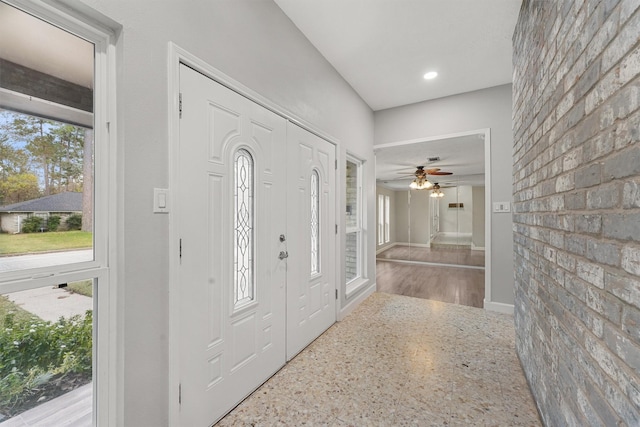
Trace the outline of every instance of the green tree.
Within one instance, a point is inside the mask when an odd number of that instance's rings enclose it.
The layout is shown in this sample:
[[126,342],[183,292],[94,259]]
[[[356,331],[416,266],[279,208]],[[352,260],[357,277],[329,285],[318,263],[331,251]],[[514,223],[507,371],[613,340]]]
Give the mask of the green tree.
[[10,142],[8,137],[0,132],[0,179],[5,180],[12,174],[25,173],[29,172],[29,157],[25,150],[14,147]]
[[44,185],[44,195],[51,195],[51,185],[52,166],[57,153],[54,136],[49,133],[49,128],[55,123],[38,117],[15,113],[8,115],[13,119],[3,127],[7,131],[9,137],[24,144],[26,150],[30,155],[35,163],[41,168]]
[[33,199],[40,197],[40,192],[38,184],[38,179],[35,175],[28,173],[18,173],[20,174],[9,175],[6,179],[0,180],[0,205],[7,205]]
[[55,192],[72,191],[81,191],[83,180],[83,162],[84,140],[84,133],[83,129],[67,124],[58,124],[51,128],[50,132],[55,139],[56,154],[52,161],[55,161],[55,169],[52,173],[55,184]]

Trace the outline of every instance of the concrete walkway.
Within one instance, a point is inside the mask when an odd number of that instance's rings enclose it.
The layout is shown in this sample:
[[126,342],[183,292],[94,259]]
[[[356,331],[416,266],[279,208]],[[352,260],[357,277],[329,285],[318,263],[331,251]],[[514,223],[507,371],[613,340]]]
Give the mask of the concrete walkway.
[[82,262],[93,260],[93,249],[78,250],[54,252],[48,253],[0,257],[0,272],[14,271],[31,268],[46,267]]
[[80,294],[68,292],[63,288],[45,287],[5,294],[8,299],[25,310],[37,316],[46,321],[56,322],[60,317],[68,318],[75,315],[84,315],[86,311],[93,309],[93,302],[92,298]]

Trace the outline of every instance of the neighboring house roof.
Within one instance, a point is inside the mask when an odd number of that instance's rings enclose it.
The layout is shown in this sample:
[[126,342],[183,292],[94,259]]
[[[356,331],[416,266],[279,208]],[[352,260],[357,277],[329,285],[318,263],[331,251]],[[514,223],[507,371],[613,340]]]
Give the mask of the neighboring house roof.
[[40,198],[4,206],[0,206],[0,212],[75,212],[82,211],[82,193],[78,192],[65,192],[48,196]]

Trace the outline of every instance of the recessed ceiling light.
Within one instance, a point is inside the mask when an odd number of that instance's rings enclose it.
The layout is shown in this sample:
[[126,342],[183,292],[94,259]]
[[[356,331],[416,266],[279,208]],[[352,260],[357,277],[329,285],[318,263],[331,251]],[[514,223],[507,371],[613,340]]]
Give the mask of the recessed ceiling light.
[[423,77],[428,80],[437,77],[438,73],[434,71],[432,71],[425,73]]

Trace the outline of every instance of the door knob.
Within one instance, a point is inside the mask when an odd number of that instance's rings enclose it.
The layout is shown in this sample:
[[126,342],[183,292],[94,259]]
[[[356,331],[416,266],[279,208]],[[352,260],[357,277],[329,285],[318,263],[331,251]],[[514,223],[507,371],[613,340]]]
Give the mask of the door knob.
[[286,259],[284,258],[288,258],[288,256],[289,256],[287,251],[281,251],[279,254],[278,258],[281,260]]

